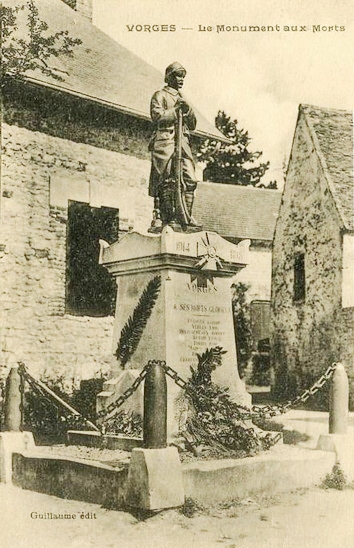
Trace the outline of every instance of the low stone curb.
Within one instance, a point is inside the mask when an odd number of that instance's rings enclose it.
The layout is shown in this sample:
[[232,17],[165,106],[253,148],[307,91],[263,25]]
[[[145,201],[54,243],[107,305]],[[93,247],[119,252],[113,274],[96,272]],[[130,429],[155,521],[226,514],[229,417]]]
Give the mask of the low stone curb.
[[[185,497],[190,497],[204,504],[211,504],[225,500],[229,500],[257,495],[288,491],[297,488],[310,486],[320,482],[335,464],[335,453],[287,446],[281,446],[280,450],[272,451],[257,456],[240,459],[232,459],[190,462],[182,465],[183,480]],[[128,467],[123,465],[120,469],[95,461],[58,457],[46,457],[32,453],[13,453],[13,483],[22,488],[66,498],[96,503],[112,507],[122,507],[125,501],[128,472]]]
[[281,446],[278,450],[242,459],[229,459],[214,461],[201,461],[187,464],[183,466],[183,477],[186,497],[191,497],[204,504],[210,504],[233,499],[241,499],[262,494],[271,494],[288,491],[298,488],[304,488],[319,483],[332,469],[335,462],[335,454],[321,451],[290,446]]
[[128,472],[128,465],[123,466],[119,469],[96,461],[50,456],[44,456],[33,452],[26,454],[14,453],[12,458],[13,466],[13,484],[22,488],[67,499],[80,500],[110,507],[122,507],[125,497],[125,491]]

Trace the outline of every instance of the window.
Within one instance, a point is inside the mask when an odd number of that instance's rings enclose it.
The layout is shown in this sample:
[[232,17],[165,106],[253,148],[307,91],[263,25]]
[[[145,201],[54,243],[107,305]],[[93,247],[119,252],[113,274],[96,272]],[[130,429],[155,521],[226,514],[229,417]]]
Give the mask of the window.
[[294,301],[297,302],[305,300],[305,257],[304,253],[298,253],[295,255],[294,266]]
[[119,223],[118,210],[111,208],[93,208],[86,204],[77,202],[69,202],[68,215],[67,250],[66,311],[71,314],[93,316],[102,316],[113,315],[116,297],[116,284],[114,280],[104,267],[98,264],[99,250],[99,239],[104,239],[110,244],[118,239],[118,227]]

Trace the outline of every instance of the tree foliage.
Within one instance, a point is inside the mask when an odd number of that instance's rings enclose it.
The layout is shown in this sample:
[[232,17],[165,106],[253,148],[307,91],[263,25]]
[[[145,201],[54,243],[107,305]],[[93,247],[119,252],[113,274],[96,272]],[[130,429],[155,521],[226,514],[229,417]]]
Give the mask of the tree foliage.
[[[62,56],[72,56],[74,47],[82,43],[81,39],[70,37],[68,30],[62,30],[53,34],[48,33],[48,24],[40,18],[38,9],[34,0],[27,0],[26,4],[19,5],[14,7],[0,6],[1,24],[1,45],[2,49],[1,76],[2,86],[10,78],[23,78],[27,71],[39,70],[44,74],[60,81],[64,81],[63,72],[49,65],[51,58]],[[27,30],[24,36],[18,32],[18,17],[25,17]]]
[[247,131],[239,128],[237,120],[233,120],[223,111],[219,111],[215,119],[216,128],[229,140],[229,143],[222,143],[208,139],[201,145],[197,154],[198,160],[206,163],[203,179],[218,183],[226,183],[245,186],[254,186],[272,189],[276,189],[277,185],[274,180],[267,186],[261,184],[260,181],[269,167],[269,161],[264,163],[257,162],[263,154],[260,151],[252,152],[250,148],[251,139]]
[[222,387],[212,382],[211,373],[222,365],[222,357],[226,352],[220,347],[213,347],[198,356],[198,365],[196,370],[191,367],[191,376],[186,385],[185,392],[190,403],[191,407],[186,424],[187,440],[189,435],[193,437],[194,443],[198,446],[202,446],[209,456],[227,458],[234,457],[238,458],[256,454],[262,450],[267,450],[272,445],[271,438],[268,434],[262,435],[257,434],[253,428],[248,428],[241,417],[246,408],[233,401],[228,392],[228,388]]
[[250,315],[250,307],[246,300],[246,294],[249,288],[248,284],[243,284],[242,282],[232,285],[233,293],[233,297],[232,302],[235,332],[238,366],[240,375],[242,376],[251,356],[252,348],[252,339]]

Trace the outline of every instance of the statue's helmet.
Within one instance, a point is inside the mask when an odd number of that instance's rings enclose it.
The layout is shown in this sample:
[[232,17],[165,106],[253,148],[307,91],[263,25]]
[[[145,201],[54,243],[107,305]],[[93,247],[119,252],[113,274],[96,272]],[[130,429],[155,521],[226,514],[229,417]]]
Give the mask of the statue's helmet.
[[179,62],[173,62],[166,68],[165,73],[165,82],[168,83],[169,79],[174,73],[182,71],[183,71],[185,75],[187,71],[186,70]]

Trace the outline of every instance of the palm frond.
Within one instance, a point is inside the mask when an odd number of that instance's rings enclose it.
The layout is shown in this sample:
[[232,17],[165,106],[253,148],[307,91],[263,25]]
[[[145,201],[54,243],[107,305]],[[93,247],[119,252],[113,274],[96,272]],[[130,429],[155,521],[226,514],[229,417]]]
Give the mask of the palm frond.
[[207,348],[201,355],[197,354],[198,362],[197,370],[191,369],[192,375],[192,379],[195,384],[211,384],[211,374],[217,367],[221,366],[222,362],[222,357],[227,351],[223,350],[221,346],[215,346],[217,347]]
[[128,319],[122,330],[116,352],[117,357],[123,366],[127,363],[136,350],[137,348],[148,320],[151,315],[153,309],[160,291],[161,283],[161,276],[157,276],[150,280],[141,295],[132,315]]

